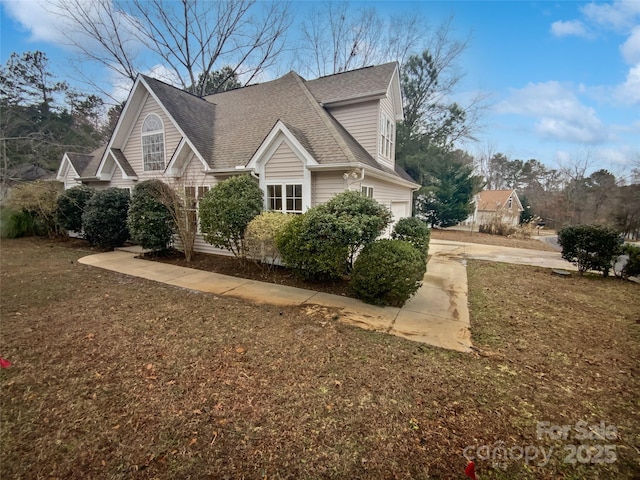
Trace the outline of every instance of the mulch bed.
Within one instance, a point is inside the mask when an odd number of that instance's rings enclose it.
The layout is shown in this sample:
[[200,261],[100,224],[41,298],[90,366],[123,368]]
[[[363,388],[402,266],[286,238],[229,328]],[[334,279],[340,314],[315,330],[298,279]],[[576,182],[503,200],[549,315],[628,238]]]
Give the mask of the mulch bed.
[[191,262],[187,262],[182,252],[173,249],[166,252],[157,254],[153,253],[146,254],[139,258],[190,268],[259,281],[273,283],[338,295],[355,297],[349,286],[348,278],[330,282],[316,282],[306,281],[287,268],[276,266],[270,269],[252,261],[246,261],[243,265],[237,257],[200,253],[195,253]]

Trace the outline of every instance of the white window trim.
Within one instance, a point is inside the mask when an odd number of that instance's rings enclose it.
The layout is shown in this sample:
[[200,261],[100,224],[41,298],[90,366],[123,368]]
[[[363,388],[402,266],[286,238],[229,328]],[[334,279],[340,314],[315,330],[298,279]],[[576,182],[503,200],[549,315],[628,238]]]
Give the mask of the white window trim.
[[[267,181],[266,183],[264,192],[265,196],[266,206],[269,211],[279,211],[283,213],[292,213],[299,214],[305,212],[304,203],[304,182],[301,178],[297,180]],[[301,210],[287,210],[287,202],[286,187],[288,186],[300,186],[301,193],[301,197],[291,197],[300,199],[301,206]],[[269,190],[269,186],[281,186],[281,195],[282,209],[278,210],[271,209],[270,203]]]
[[380,117],[379,154],[383,157],[389,160],[393,160],[395,151],[395,131],[396,127],[395,123],[385,112],[381,112]]
[[361,190],[360,188],[361,193],[362,193],[369,198],[374,198],[374,187],[370,185],[362,184],[361,185]]
[[[194,208],[189,208],[185,210],[196,213],[195,214],[196,233],[201,235],[200,218],[199,210],[200,206],[200,202],[202,198],[212,187],[209,185],[201,185],[193,187],[185,187],[184,190],[185,199],[189,200],[186,189],[189,188],[194,188],[195,202]],[[201,188],[202,190],[202,195],[199,194]]]
[[[145,117],[141,125],[141,144],[142,156],[143,170],[146,172],[153,172],[164,171],[167,165],[166,144],[166,139],[164,123],[162,119],[159,114],[153,113],[148,113]],[[145,136],[157,135],[158,134],[162,134],[162,144],[163,164],[163,168],[159,169],[148,169],[145,162],[144,141]],[[159,121],[162,127],[161,130],[157,130],[145,132],[144,129],[144,125],[149,117],[155,116]]]

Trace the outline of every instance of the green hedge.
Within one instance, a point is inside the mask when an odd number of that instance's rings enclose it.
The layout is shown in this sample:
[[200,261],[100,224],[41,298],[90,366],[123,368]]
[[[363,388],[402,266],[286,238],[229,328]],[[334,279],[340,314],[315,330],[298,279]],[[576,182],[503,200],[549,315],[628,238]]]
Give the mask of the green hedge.
[[162,181],[153,179],[141,182],[134,189],[128,213],[127,224],[131,239],[143,247],[155,251],[159,251],[167,249],[170,243],[175,229],[172,214],[159,199],[166,197],[165,190],[171,188]]
[[600,271],[607,277],[614,261],[620,251],[621,243],[620,236],[617,231],[609,227],[601,225],[576,225],[563,228],[558,233],[558,242],[562,249],[562,258],[576,265],[580,273],[590,270]]
[[199,210],[201,231],[203,232],[204,240],[216,247],[227,249],[237,257],[244,259],[245,253],[244,233],[250,221],[263,210],[263,193],[255,180],[248,175],[240,175],[228,179],[218,184],[205,194],[200,203]]
[[64,229],[77,232],[81,232],[82,228],[82,216],[87,203],[95,193],[94,189],[84,185],[81,185],[71,188],[63,192],[57,199],[57,220]]
[[128,190],[113,188],[97,191],[87,203],[82,218],[82,227],[86,239],[91,243],[100,247],[112,249],[123,244],[129,237],[127,226],[127,215],[130,199],[130,195]]
[[402,240],[410,242],[416,249],[422,253],[425,258],[427,257],[429,248],[430,230],[426,222],[415,217],[407,217],[405,218],[401,218],[395,225],[391,235],[392,239]]
[[347,191],[336,195],[326,203],[312,208],[285,227],[278,237],[278,248],[286,265],[295,270],[304,278],[311,280],[337,279],[348,274],[353,266],[354,259],[364,246],[374,241],[391,221],[391,214],[388,209],[374,200],[354,191]]
[[625,278],[632,276],[640,276],[640,246],[631,245],[627,243],[622,248],[622,253],[629,256],[629,260],[622,272],[622,276]]
[[377,240],[365,247],[356,261],[351,276],[351,288],[358,297],[368,303],[400,307],[420,288],[426,269],[426,260],[422,253],[405,240]]

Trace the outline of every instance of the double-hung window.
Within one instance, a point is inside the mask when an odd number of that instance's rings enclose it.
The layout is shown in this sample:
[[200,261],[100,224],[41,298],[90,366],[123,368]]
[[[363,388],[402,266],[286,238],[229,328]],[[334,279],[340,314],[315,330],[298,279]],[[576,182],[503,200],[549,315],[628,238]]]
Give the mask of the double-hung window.
[[373,187],[371,186],[364,186],[364,184],[361,188],[361,190],[362,194],[369,198],[373,198]]
[[380,127],[380,138],[379,153],[387,159],[393,159],[395,138],[395,125],[385,113],[381,113],[380,120],[381,118]]
[[144,120],[142,126],[142,147],[144,171],[161,171],[165,169],[165,157],[164,134],[164,129],[162,121],[158,115],[154,114],[149,114]]
[[302,213],[302,184],[271,184],[267,185],[267,209],[274,211],[281,211],[285,213]]
[[200,232],[199,219],[199,202],[210,188],[209,186],[199,186],[197,187],[185,187],[186,212],[187,216],[187,228],[191,231]]

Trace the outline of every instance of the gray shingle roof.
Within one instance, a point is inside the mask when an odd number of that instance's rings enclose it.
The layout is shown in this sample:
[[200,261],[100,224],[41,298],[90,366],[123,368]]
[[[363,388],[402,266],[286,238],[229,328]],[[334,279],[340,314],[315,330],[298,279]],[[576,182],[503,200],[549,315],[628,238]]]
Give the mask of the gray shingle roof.
[[[279,119],[283,122],[311,155],[321,164],[359,162],[409,181],[411,177],[382,165],[365,150],[330,113],[319,104],[318,96],[325,87],[341,95],[385,93],[397,64],[392,63],[331,76],[308,82],[293,72],[273,81],[208,96],[206,100],[216,105],[213,127],[213,156],[210,161],[212,168],[224,169],[247,164]],[[308,86],[315,83],[317,88],[315,96]],[[361,89],[352,86],[351,81],[359,82]]]
[[203,99],[155,79],[142,75],[142,77],[149,86],[201,155],[207,160],[212,157],[213,131],[211,127],[214,122],[215,106]]
[[66,154],[74,168],[80,177],[92,177],[96,175],[98,167],[107,145],[103,145],[92,152],[88,154],[84,154],[72,152],[66,152]]
[[136,176],[136,173],[131,166],[123,152],[119,149],[115,148],[110,148],[111,151],[124,171],[126,175],[131,176]]
[[[390,63],[306,81],[293,71],[275,80],[200,98],[150,77],[141,77],[212,169],[230,169],[247,164],[278,121],[283,122],[305,149],[321,164],[360,163],[411,181],[410,177],[400,169],[392,169],[377,162],[320,103],[383,94],[387,91],[397,64]],[[104,148],[90,155],[68,154],[81,177],[95,176]],[[136,176],[121,150],[112,148],[111,152],[115,155],[127,175]]]
[[342,73],[330,75],[306,82],[307,86],[318,102],[325,104],[344,100],[357,98],[380,94],[385,94],[397,66],[397,62],[393,62],[376,66],[370,66]]

